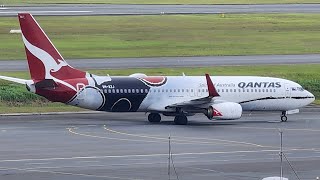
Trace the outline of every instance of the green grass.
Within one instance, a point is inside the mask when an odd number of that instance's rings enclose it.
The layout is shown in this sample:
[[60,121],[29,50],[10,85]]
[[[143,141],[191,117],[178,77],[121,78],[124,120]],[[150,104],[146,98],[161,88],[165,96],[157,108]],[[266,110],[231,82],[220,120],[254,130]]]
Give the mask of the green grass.
[[[186,56],[231,55],[281,54],[291,54],[320,53],[320,14],[226,14],[225,17],[218,15],[180,15],[146,16],[91,16],[69,17],[36,17],[36,18],[65,58],[94,58],[117,57]],[[25,59],[25,55],[23,45],[19,34],[9,34],[10,29],[15,29],[19,28],[17,18],[9,17],[0,17],[0,50],[1,54],[0,59]]]
[[70,3],[91,3],[96,4],[94,3],[105,4],[268,4],[272,3],[276,4],[295,3],[319,3],[319,1],[317,0],[280,0],[282,1],[274,0],[30,0],[26,1],[22,0],[2,0],[2,4],[45,4],[49,3],[58,4],[63,3],[61,4]]
[[[210,75],[251,75],[268,76],[284,78],[292,80],[298,83],[311,92],[318,98],[320,98],[320,64],[311,64],[309,65],[274,65],[260,66],[224,66],[200,68],[167,68],[145,69],[108,70],[91,70],[88,72],[100,75],[129,75],[137,72],[144,73],[148,75],[181,75],[183,72],[187,75],[203,75],[206,73],[210,73]],[[80,111],[81,109],[69,106],[59,103],[52,103],[39,96],[27,92],[24,86],[5,81],[0,81],[0,113],[26,112],[67,111]],[[11,76],[21,78],[29,78],[29,74],[26,72],[0,72],[1,75]],[[320,104],[320,100],[315,103]]]

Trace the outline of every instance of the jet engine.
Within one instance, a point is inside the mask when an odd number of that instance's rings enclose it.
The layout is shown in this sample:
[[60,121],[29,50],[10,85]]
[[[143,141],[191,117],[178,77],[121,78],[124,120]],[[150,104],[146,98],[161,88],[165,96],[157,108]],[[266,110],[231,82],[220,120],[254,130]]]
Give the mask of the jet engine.
[[242,108],[240,104],[232,102],[221,102],[223,103],[218,103],[210,105],[206,110],[204,114],[211,120],[211,119],[224,120],[230,120],[237,119],[241,118],[242,114]]

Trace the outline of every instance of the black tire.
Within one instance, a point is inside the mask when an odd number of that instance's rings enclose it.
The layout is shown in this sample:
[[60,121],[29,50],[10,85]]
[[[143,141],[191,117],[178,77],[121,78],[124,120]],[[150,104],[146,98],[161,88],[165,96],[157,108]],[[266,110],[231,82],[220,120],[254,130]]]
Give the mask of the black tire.
[[287,120],[287,116],[281,116],[281,120],[282,122],[286,122]]
[[175,116],[174,121],[175,124],[178,125],[186,125],[188,122],[188,120],[186,116],[184,115],[178,115],[180,116]]
[[148,121],[152,123],[159,123],[161,121],[161,117],[160,114],[156,113],[150,113],[148,116]]

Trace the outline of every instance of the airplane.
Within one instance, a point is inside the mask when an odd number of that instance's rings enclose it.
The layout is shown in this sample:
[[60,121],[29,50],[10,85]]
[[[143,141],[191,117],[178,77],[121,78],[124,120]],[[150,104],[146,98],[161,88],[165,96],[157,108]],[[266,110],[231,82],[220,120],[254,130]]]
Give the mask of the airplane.
[[19,13],[18,15],[30,73],[31,80],[17,78],[5,76],[0,76],[0,79],[2,79],[26,85],[27,90],[44,97],[50,101],[63,103],[92,110],[111,112],[144,112],[148,113],[148,120],[153,123],[157,123],[161,121],[161,115],[174,117],[174,123],[180,125],[184,125],[188,123],[188,117],[199,113],[203,114],[210,120],[232,120],[241,118],[243,111],[277,111],[281,112],[281,121],[286,122],[288,112],[298,112],[299,108],[303,107],[311,103],[315,100],[315,96],[311,93],[304,89],[298,83],[285,79],[270,77],[248,76],[210,76],[206,74],[202,76],[150,76],[140,73],[136,73],[129,76],[99,76],[82,71],[72,67],[66,62],[34,18],[30,13]]

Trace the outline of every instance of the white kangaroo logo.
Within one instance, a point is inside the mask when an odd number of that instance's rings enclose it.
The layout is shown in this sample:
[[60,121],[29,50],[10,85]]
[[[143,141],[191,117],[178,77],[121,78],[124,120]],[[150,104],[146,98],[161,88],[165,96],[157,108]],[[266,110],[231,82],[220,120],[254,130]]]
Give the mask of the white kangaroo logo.
[[23,41],[27,49],[44,64],[45,70],[45,79],[52,79],[55,81],[65,85],[66,86],[76,91],[76,88],[71,85],[70,84],[63,81],[54,77],[49,73],[51,72],[55,72],[59,71],[62,67],[67,66],[71,67],[63,60],[58,59],[59,63],[59,65],[50,54],[43,50],[33,45],[25,38],[23,34],[22,35]]

